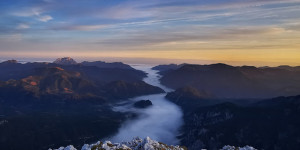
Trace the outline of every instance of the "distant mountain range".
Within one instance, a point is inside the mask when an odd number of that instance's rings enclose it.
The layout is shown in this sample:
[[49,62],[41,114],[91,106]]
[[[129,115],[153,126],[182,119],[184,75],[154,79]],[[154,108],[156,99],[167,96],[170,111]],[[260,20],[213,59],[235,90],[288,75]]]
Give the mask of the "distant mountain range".
[[194,65],[188,64],[178,65],[170,64],[172,65],[161,67],[163,66],[158,66],[154,68],[160,70],[163,75],[161,79],[162,84],[174,89],[181,88],[188,86],[192,87],[210,94],[217,98],[237,98],[235,99],[244,98],[269,98],[279,96],[290,96],[300,94],[300,67],[281,66],[277,67],[263,67],[245,66],[237,67],[224,64],[200,65]]
[[159,74],[164,74],[170,71],[175,70],[183,66],[184,65],[186,64],[178,64],[180,65],[174,64],[170,64],[168,65],[158,65],[152,68],[153,70],[157,70],[161,73]]
[[[79,72],[83,75],[97,82],[105,83],[118,80],[131,81],[140,81],[147,75],[143,72],[138,70],[133,69],[133,68],[126,64],[120,63],[107,63],[99,61],[95,62],[74,63],[75,61],[71,58],[60,58],[55,61],[56,63],[37,62],[29,63],[24,63],[26,64],[19,63],[15,60],[11,60],[0,63],[0,70],[1,68],[0,76],[0,80],[5,81],[10,79],[14,79],[18,80],[35,74],[37,68],[54,67],[60,67],[68,71],[75,71]],[[63,61],[57,61],[61,59]]]
[[125,101],[129,98],[141,95],[160,93],[164,92],[161,88],[150,85],[141,80],[147,75],[143,71],[136,70],[128,65],[121,63],[89,62],[78,63],[71,58],[61,58],[52,63],[19,63],[15,60],[11,60],[0,63],[0,149],[47,149],[50,147],[55,147],[72,144],[76,146],[82,145],[86,142],[92,142],[111,135],[117,132],[123,122],[136,116],[136,114],[116,112],[112,110],[112,105],[121,101]]
[[121,62],[117,62],[109,63],[101,61],[98,61],[92,62],[85,61],[81,63],[82,65],[87,66],[95,66],[101,68],[116,68],[123,69],[127,69],[136,70],[133,68],[129,65],[125,64]]
[[[71,58],[62,58],[56,60],[54,64],[42,63],[35,63],[19,64],[15,61],[4,62],[0,64],[1,73],[3,78],[15,77],[17,79],[11,79],[4,82],[0,82],[0,97],[6,99],[11,96],[15,100],[24,99],[25,95],[27,100],[34,99],[50,99],[54,100],[61,99],[90,100],[102,102],[107,101],[110,99],[122,99],[147,94],[160,93],[165,92],[161,89],[147,84],[141,80],[144,74],[132,68],[124,67],[122,69],[113,67],[109,68],[107,64],[104,69],[96,66],[86,66],[79,65]],[[29,76],[22,78],[25,75],[22,72],[25,67]],[[55,65],[55,63],[59,63],[61,65]],[[17,96],[22,95],[21,98]],[[94,63],[98,64],[98,62]]]
[[102,61],[96,61],[92,62],[84,61],[80,63],[78,63],[73,59],[69,57],[62,57],[64,58],[60,58],[56,59],[53,63],[55,64],[64,65],[73,65],[78,64],[86,66],[95,66],[101,68],[111,68],[128,69],[134,69],[129,65],[125,64],[121,62],[115,62],[109,63]]
[[[182,147],[174,147],[149,139],[137,139],[123,143],[115,144],[108,142],[81,146],[86,143],[92,143],[98,140],[115,134],[126,120],[137,118],[138,114],[133,112],[119,112],[113,111],[113,106],[123,103],[130,103],[129,98],[143,95],[165,93],[161,88],[150,85],[144,82],[145,73],[120,62],[108,63],[100,61],[79,63],[68,57],[56,59],[53,63],[19,63],[15,60],[10,60],[0,63],[0,149],[45,149],[71,144],[75,146],[62,147],[58,150],[75,150],[75,148],[90,149],[124,149],[128,150],[137,148],[142,150],[163,149],[181,149],[186,147],[190,150],[208,149],[212,150],[221,149],[225,150],[242,149],[252,150],[255,148],[245,145],[250,145],[260,149],[270,150],[277,149],[298,149],[300,145],[300,123],[299,119],[300,111],[300,67],[283,66],[273,67],[233,66],[222,64],[200,65],[182,64],[160,65],[153,68],[160,71],[162,84],[175,90],[166,94],[166,98],[182,108],[184,122],[179,137]],[[151,101],[142,101],[144,106],[144,102],[151,104]],[[233,145],[237,146],[225,146],[223,145]]]

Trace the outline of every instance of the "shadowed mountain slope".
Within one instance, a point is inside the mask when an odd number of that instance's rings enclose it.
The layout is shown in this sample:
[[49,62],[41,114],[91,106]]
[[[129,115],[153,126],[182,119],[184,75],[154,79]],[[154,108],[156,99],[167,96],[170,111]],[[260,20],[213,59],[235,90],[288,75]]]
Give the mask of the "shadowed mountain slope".
[[[117,63],[119,67],[116,67],[116,65],[111,65],[112,63],[101,63],[106,67],[99,67],[98,62],[92,62],[88,65],[86,65],[69,62],[66,59],[68,66],[63,63],[36,63],[38,62],[22,64],[14,60],[4,62],[0,63],[0,81],[6,81],[12,79],[18,80],[27,77],[31,75],[35,75],[37,67],[38,68],[55,67],[59,67],[65,70],[70,71],[75,71],[80,73],[91,80],[100,83],[104,84],[112,81],[121,80],[132,82],[133,81],[141,81],[146,75],[144,72],[134,69],[129,66],[125,64],[121,64]],[[72,58],[68,58],[68,60],[73,60]],[[58,60],[64,59],[63,57]]]
[[300,145],[299,138],[300,140],[300,120],[298,119],[300,114],[300,96],[293,96],[289,97],[281,97],[259,101],[247,106],[243,106],[229,102],[218,102],[218,104],[213,104],[211,99],[198,99],[198,101],[206,101],[211,104],[207,106],[203,103],[190,103],[176,102],[180,105],[184,112],[184,120],[185,124],[182,129],[183,134],[181,137],[181,143],[189,149],[191,150],[206,149],[210,149],[214,150],[219,149],[224,145],[232,145],[239,146],[250,145],[260,149],[272,150],[275,149],[297,149]]
[[218,98],[267,98],[279,96],[288,96],[300,94],[300,71],[294,67],[294,69],[282,69],[282,67],[270,67],[260,68],[249,66],[236,67],[224,64],[213,64],[211,65],[185,65],[175,70],[171,70],[164,74],[161,80],[162,84],[175,89],[180,88],[187,86],[191,86],[199,90],[203,90],[212,94]]

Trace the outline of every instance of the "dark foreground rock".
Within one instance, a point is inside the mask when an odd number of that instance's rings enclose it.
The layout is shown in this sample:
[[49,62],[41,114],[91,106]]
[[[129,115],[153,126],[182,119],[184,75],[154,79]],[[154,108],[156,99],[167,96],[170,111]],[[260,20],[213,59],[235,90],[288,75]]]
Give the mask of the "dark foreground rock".
[[86,143],[91,143],[100,139],[116,134],[121,126],[130,114],[121,113],[112,111],[108,106],[102,105],[97,105],[85,103],[63,102],[54,104],[53,103],[43,104],[22,104],[22,106],[17,106],[11,107],[0,103],[0,150],[15,150],[24,149],[32,150],[37,149],[42,150],[46,150],[50,147],[59,147],[62,145],[74,145],[75,147],[79,147]]

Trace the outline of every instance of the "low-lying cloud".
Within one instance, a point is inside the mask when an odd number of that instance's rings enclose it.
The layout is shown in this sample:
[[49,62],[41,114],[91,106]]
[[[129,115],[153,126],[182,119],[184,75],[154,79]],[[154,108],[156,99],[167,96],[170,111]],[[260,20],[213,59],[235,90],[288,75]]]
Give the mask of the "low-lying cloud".
[[[126,141],[135,137],[144,138],[148,136],[155,140],[169,144],[179,144],[177,137],[179,134],[179,129],[183,124],[182,115],[182,111],[178,106],[171,102],[165,99],[165,94],[156,94],[152,95],[144,96],[134,98],[134,101],[148,99],[152,101],[153,105],[149,108],[142,110],[135,110],[140,115],[138,119],[128,121],[120,128],[118,133],[110,139],[111,141],[118,142]],[[151,67],[135,66],[142,70],[147,71],[148,75],[148,79],[144,80],[147,82],[155,85],[160,82],[158,80],[157,74],[153,73],[156,71],[151,70]]]

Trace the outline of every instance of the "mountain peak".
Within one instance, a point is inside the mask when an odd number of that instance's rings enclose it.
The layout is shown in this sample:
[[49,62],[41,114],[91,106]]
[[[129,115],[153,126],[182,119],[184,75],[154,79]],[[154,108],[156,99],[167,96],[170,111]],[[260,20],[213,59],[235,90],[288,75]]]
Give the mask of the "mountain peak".
[[[152,138],[146,137],[145,139],[141,139],[137,137],[131,141],[119,143],[113,143],[110,141],[105,141],[104,143],[100,141],[94,144],[86,144],[82,146],[81,150],[91,150],[95,149],[112,150],[157,150],[187,150],[187,148],[182,146],[177,146],[169,145],[150,139]],[[250,146],[238,147],[226,145],[220,150],[258,150]],[[70,145],[66,147],[61,147],[57,149],[51,149],[51,148],[48,150],[78,150],[72,145]]]
[[5,64],[14,64],[18,63],[17,60],[11,59],[13,60],[8,60],[1,63]]
[[[144,150],[155,150],[159,149],[172,150],[183,150],[187,149],[185,147],[169,145],[164,144],[151,139],[151,138],[148,137],[144,139],[136,138],[135,138],[131,141],[119,143],[113,143],[109,141],[103,142],[105,143],[98,141],[97,143],[89,145],[90,144],[84,144],[86,145],[82,146],[81,150],[102,149],[109,150],[137,150],[135,149]],[[61,147],[57,149],[53,149],[55,150],[78,150],[75,148],[71,145],[70,145],[66,147]],[[53,150],[52,149],[48,149],[51,150]]]
[[70,57],[64,57],[62,58],[58,58],[52,63],[63,65],[73,65],[78,63],[73,59]]

